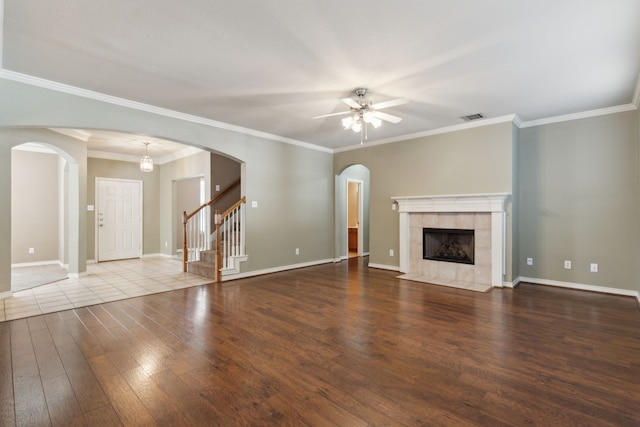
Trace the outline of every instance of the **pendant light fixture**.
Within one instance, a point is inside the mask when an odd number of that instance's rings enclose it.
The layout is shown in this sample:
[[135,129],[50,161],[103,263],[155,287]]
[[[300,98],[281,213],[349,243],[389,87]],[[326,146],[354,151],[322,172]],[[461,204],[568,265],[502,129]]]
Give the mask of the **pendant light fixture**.
[[152,172],[154,167],[153,163],[153,159],[148,155],[148,147],[149,143],[147,142],[143,144],[145,144],[145,154],[140,160],[140,170],[143,172]]

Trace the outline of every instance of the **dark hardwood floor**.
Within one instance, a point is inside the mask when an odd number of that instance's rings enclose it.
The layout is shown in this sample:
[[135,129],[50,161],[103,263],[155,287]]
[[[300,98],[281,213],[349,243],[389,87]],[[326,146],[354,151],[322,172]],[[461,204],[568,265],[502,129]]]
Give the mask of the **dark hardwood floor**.
[[360,258],[347,261],[219,284],[185,289],[8,322],[0,323],[0,410],[2,426],[41,426],[264,425],[413,426],[417,425],[640,426],[640,309],[633,298],[523,284],[518,288],[479,293],[398,280],[393,272],[365,268]]

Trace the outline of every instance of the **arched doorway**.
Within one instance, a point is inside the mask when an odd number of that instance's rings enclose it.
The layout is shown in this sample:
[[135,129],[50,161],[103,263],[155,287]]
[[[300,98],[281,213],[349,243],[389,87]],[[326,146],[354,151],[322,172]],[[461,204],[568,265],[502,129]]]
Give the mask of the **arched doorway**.
[[77,277],[80,273],[79,250],[79,173],[77,161],[66,151],[55,145],[42,142],[30,142],[13,146],[11,152],[11,291],[15,292],[61,279],[70,275]]
[[336,209],[335,214],[336,219],[335,226],[335,243],[336,259],[345,259],[351,256],[368,256],[369,250],[369,213],[370,173],[368,168],[360,164],[356,164],[346,168],[336,177],[335,200]]

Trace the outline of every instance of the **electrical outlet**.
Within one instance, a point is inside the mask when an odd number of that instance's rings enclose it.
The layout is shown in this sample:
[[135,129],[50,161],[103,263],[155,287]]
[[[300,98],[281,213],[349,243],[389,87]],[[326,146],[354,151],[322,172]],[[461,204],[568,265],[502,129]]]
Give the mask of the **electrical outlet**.
[[30,254],[34,254],[35,252],[35,248],[31,247],[29,248],[28,249],[28,253]]
[[526,259],[527,265],[532,266],[533,264],[533,258],[528,258]]
[[394,202],[392,205],[392,210],[396,211],[394,210],[396,210],[396,206],[397,206]]
[[215,191],[218,192],[220,191],[220,186],[221,185],[217,184],[215,186]]
[[590,266],[590,272],[598,272],[598,264],[596,263],[591,263]]
[[395,250],[391,249],[389,251],[389,256],[394,256],[394,251]]
[[295,254],[298,255],[300,254],[300,249],[298,248],[295,249]]
[[572,262],[569,260],[565,260],[564,263],[564,268],[567,269],[571,269],[572,267]]

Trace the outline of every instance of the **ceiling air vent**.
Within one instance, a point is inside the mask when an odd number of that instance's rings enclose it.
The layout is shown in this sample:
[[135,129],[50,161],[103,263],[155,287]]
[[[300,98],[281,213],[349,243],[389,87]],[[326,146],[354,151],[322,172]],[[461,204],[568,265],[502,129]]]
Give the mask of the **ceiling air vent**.
[[463,120],[467,121],[471,121],[480,119],[484,118],[483,114],[481,113],[478,113],[474,114],[461,117]]

